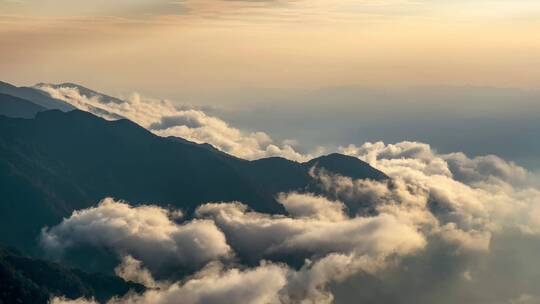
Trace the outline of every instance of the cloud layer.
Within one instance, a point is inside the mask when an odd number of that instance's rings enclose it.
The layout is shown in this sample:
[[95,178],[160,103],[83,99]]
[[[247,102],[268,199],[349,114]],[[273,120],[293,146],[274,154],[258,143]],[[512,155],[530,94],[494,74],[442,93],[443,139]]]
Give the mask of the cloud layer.
[[[415,253],[425,247],[425,238],[413,228],[402,224],[392,215],[383,215],[372,217],[349,217],[343,211],[343,203],[329,201],[321,197],[305,194],[280,195],[287,210],[291,210],[289,216],[257,213],[240,203],[210,203],[200,206],[195,213],[195,218],[179,224],[171,220],[172,213],[157,206],[130,207],[127,203],[106,199],[96,207],[76,212],[57,226],[43,231],[42,240],[45,249],[54,252],[69,250],[74,247],[83,245],[100,248],[105,247],[117,253],[123,262],[114,270],[120,277],[154,288],[141,295],[132,295],[122,299],[116,299],[111,303],[173,303],[182,297],[184,303],[217,303],[232,302],[255,303],[298,303],[304,301],[313,301],[317,303],[330,303],[334,298],[327,285],[360,272],[373,272],[386,267],[400,257]],[[191,264],[201,265],[205,262],[211,262],[198,272],[180,282],[156,281],[152,274],[162,267]],[[292,254],[304,261],[298,270],[286,264]],[[257,261],[258,266],[245,266],[236,264],[230,256],[236,253],[239,262]],[[296,201],[299,206],[292,206]]]

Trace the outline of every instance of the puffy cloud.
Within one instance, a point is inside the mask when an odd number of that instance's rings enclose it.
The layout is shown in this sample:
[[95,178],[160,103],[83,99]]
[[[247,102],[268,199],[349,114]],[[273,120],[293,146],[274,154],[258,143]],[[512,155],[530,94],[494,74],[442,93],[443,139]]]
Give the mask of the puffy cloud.
[[405,141],[394,144],[386,144],[382,142],[370,143],[365,143],[359,147],[352,145],[341,147],[340,151],[348,155],[356,156],[372,165],[386,170],[387,174],[399,174],[407,169],[419,171],[426,175],[442,175],[451,177],[458,181],[468,184],[480,182],[491,182],[500,181],[512,184],[522,184],[532,180],[530,174],[523,168],[511,162],[506,161],[494,155],[480,156],[470,158],[462,153],[439,154],[426,143]]
[[[112,298],[107,304],[136,304],[140,303],[165,304],[178,303],[179,299],[185,304],[210,303],[232,303],[275,304],[315,303],[319,304],[332,303],[334,296],[327,286],[332,282],[339,282],[354,274],[362,271],[369,272],[374,272],[385,265],[384,261],[362,256],[339,254],[331,254],[314,262],[308,261],[300,270],[295,270],[286,265],[263,261],[257,266],[251,268],[225,267],[221,262],[212,262],[195,274],[182,281],[173,283],[163,282],[158,282],[157,287],[140,294],[131,293],[121,298]],[[78,304],[95,303],[91,300],[82,299],[72,300],[62,298],[55,298],[51,303],[62,304]],[[138,273],[147,271],[135,262]],[[135,260],[129,259],[123,262],[132,264]]]
[[[47,249],[61,251],[77,245],[105,247],[116,252],[123,257],[121,264],[115,268],[116,274],[126,280],[141,283],[151,288],[142,294],[132,294],[120,299],[113,299],[109,303],[175,303],[180,299],[185,303],[331,303],[333,298],[329,285],[361,272],[376,272],[398,258],[417,252],[425,246],[425,239],[416,229],[401,223],[394,216],[386,214],[372,217],[350,217],[344,213],[344,204],[309,194],[290,193],[281,195],[280,199],[291,215],[272,215],[250,211],[247,206],[240,203],[210,203],[199,206],[192,221],[179,224],[171,220],[172,212],[155,206],[130,207],[127,203],[106,199],[96,207],[78,211],[55,227],[43,231],[42,241]],[[200,267],[204,262],[209,262],[203,269],[191,276],[175,282],[156,281],[153,276],[160,264],[172,265],[198,263]],[[251,257],[260,266],[246,267],[236,264],[233,259],[222,259],[233,254],[231,247],[242,257]],[[300,255],[305,262],[297,271],[284,263],[289,255]],[[275,258],[275,262],[264,261],[268,258]],[[68,300],[56,298],[57,303]]]
[[464,249],[488,251],[492,232],[508,228],[517,228],[526,233],[540,233],[540,226],[537,217],[540,206],[540,191],[534,187],[534,180],[525,169],[494,156],[484,156],[469,158],[462,153],[440,154],[424,143],[408,142],[387,145],[381,142],[364,144],[359,147],[351,145],[340,150],[345,153],[356,156],[391,176],[392,180],[387,182],[355,181],[345,177],[332,176],[323,172],[316,172],[312,175],[319,180],[325,190],[333,193],[347,203],[353,204],[358,201],[366,201],[375,206],[378,212],[393,214],[397,217],[422,226],[432,234],[438,234],[448,241],[461,244]]
[[228,257],[231,252],[224,235],[210,220],[195,220],[180,224],[174,221],[175,213],[156,206],[145,206],[133,207],[124,202],[106,198],[96,207],[77,211],[58,225],[49,229],[43,229],[41,240],[43,247],[53,253],[60,254],[71,247],[82,246],[88,246],[107,249],[117,253],[119,257],[130,255],[141,261],[152,270],[157,270],[165,268],[199,265],[215,259]]
[[[267,262],[263,262],[258,266],[246,269],[234,268],[226,268],[220,263],[211,263],[197,273],[182,282],[177,282],[148,290],[142,294],[130,294],[122,298],[111,299],[107,304],[172,304],[180,302],[188,304],[211,303],[238,303],[269,304],[318,303],[316,304],[332,303],[333,297],[332,293],[326,288],[329,282],[340,280],[354,273],[360,269],[374,269],[373,261],[340,254],[332,254],[314,263],[309,263],[297,272],[286,265]],[[63,298],[55,298],[51,303],[60,304],[81,304],[94,303],[93,301],[84,299],[70,300]]]
[[452,172],[454,178],[465,183],[470,184],[481,182],[485,182],[494,181],[494,179],[498,179],[510,184],[517,185],[527,184],[530,177],[527,171],[523,168],[511,162],[507,162],[500,158],[494,155],[478,156],[471,159],[462,153],[452,153],[440,156],[447,162],[450,171]]
[[50,302],[50,304],[97,304],[99,303],[92,299],[79,298],[81,299],[68,299],[64,297],[53,297]]
[[153,288],[158,286],[151,273],[148,269],[144,268],[141,261],[138,260],[129,255],[125,255],[122,260],[122,263],[115,268],[116,275],[126,281],[138,283],[143,285],[147,287]]
[[311,159],[312,155],[305,155],[295,150],[292,141],[286,140],[281,144],[275,143],[265,132],[245,132],[231,126],[223,120],[207,114],[204,109],[191,106],[176,106],[168,100],[141,99],[140,95],[135,94],[124,100],[117,99],[115,103],[106,98],[94,94],[90,96],[81,93],[77,87],[68,85],[59,87],[55,87],[43,84],[37,87],[55,98],[63,100],[82,110],[87,111],[110,120],[115,120],[123,117],[132,120],[156,134],[164,137],[171,136],[180,137],[198,143],[208,143],[220,150],[238,157],[248,159],[258,159],[266,157],[279,156],[298,161],[305,161]]
[[[278,215],[271,215],[250,211],[247,206],[239,203],[209,203],[199,207],[196,211],[197,217],[213,219],[226,235],[232,247],[241,255],[259,259],[277,254],[300,254],[306,257],[321,256],[332,253],[339,253],[382,257],[392,254],[405,255],[420,249],[426,244],[424,238],[414,229],[397,221],[393,215],[384,215],[373,217],[360,217],[350,218],[345,216],[340,220],[326,218],[326,210],[322,209],[322,214],[318,216],[294,218]],[[321,203],[308,195],[308,199],[315,202],[315,206]]]
[[440,237],[445,241],[451,244],[458,245],[460,249],[466,250],[470,252],[484,252],[489,250],[491,239],[491,233],[488,231],[468,230],[466,231],[459,229],[455,223],[449,223],[439,228],[437,232]]
[[133,295],[120,299],[116,299],[109,302],[111,304],[117,303],[144,304],[148,303],[157,304],[171,304],[180,302],[188,304],[206,303],[210,304],[215,303],[279,303],[279,291],[287,284],[288,267],[274,264],[263,264],[254,268],[243,270],[237,268],[225,269],[218,263],[212,263],[190,278],[183,283],[177,282],[163,288],[150,290],[141,295]]
[[316,196],[309,194],[303,194],[295,192],[287,193],[288,194],[283,193],[278,196],[278,201],[284,206],[286,210],[291,216],[300,218],[304,217],[309,218],[314,218],[322,220],[337,221],[341,221],[345,219],[345,206],[341,201],[333,202],[321,196]]
[[308,263],[298,271],[292,271],[285,291],[283,299],[285,303],[316,303],[320,304],[329,303],[333,303],[334,295],[328,288],[329,283],[338,283],[358,273],[373,273],[388,265],[384,259],[365,256],[360,256],[353,254],[332,253],[315,262],[308,261]]

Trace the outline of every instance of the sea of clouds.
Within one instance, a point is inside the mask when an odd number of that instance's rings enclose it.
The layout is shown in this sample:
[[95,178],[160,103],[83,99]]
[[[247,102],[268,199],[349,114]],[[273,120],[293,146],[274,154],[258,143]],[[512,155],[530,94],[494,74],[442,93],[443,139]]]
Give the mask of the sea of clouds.
[[[310,175],[323,191],[321,195],[303,192],[280,193],[276,199],[286,209],[286,214],[278,215],[255,212],[241,202],[202,202],[193,215],[186,216],[179,210],[169,210],[152,204],[133,206],[124,201],[106,198],[95,207],[77,211],[56,226],[43,229],[40,241],[44,250],[59,258],[71,250],[82,247],[112,252],[119,262],[115,270],[117,276],[148,286],[147,292],[114,299],[109,303],[447,303],[540,303],[540,294],[537,289],[540,267],[537,256],[540,251],[540,190],[537,178],[525,169],[493,155],[472,158],[462,153],[440,154],[425,143],[405,142],[390,144],[377,142],[341,147],[339,152],[359,158],[390,176],[387,181],[356,180],[313,167]],[[110,119],[125,117],[162,136],[178,136],[197,142],[208,142],[223,151],[243,158],[254,159],[269,156],[280,156],[302,161],[314,156],[300,153],[289,144],[275,145],[267,134],[243,132],[199,109],[177,107],[166,101],[145,100],[135,97],[120,103],[104,103],[97,97],[84,97],[74,88],[41,87],[53,96],[67,101],[79,108]],[[52,303],[93,303],[92,299],[53,298]],[[187,274],[180,279],[169,274],[171,270]]]

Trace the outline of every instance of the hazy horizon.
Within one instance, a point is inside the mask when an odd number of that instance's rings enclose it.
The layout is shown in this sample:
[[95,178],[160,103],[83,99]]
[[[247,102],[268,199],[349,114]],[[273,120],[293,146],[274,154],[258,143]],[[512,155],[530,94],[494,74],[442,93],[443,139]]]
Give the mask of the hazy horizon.
[[[394,143],[405,140],[427,142],[440,152],[447,153],[461,151],[473,156],[493,154],[514,162],[533,171],[540,170],[540,140],[534,135],[540,127],[540,90],[467,86],[424,86],[392,88],[351,86],[331,87],[316,89],[230,89],[223,91],[180,92],[172,96],[155,96],[140,90],[129,92],[105,91],[82,83],[78,84],[108,95],[124,99],[136,94],[148,99],[167,100],[180,107],[189,106],[202,107],[207,113],[218,117],[235,127],[247,132],[265,132],[277,141],[294,140],[297,149],[306,152],[322,147],[326,153],[336,152],[340,146],[379,141]],[[501,135],[506,139],[503,145]]]

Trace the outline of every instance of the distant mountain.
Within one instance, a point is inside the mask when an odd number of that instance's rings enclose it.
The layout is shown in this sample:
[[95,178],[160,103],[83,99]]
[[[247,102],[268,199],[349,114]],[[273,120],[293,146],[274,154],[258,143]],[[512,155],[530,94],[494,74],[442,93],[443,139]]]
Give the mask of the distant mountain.
[[41,228],[46,225],[55,225],[74,210],[92,206],[105,197],[110,196],[136,204],[149,203],[180,208],[190,212],[202,203],[212,201],[243,201],[257,211],[276,213],[283,212],[282,206],[276,202],[275,197],[278,192],[306,189],[313,186],[309,171],[312,166],[319,166],[333,172],[356,178],[386,179],[384,174],[356,158],[335,154],[315,159],[307,163],[299,163],[281,158],[272,158],[250,161],[237,158],[221,152],[206,144],[198,144],[177,138],[165,138],[157,136],[129,120],[108,121],[79,110],[64,112],[53,110],[38,113],[35,119],[19,119],[0,117],[0,197],[0,231],[11,231],[0,235],[0,242],[30,250],[34,245]]
[[57,109],[63,111],[68,111],[76,108],[63,101],[53,98],[48,94],[38,89],[29,87],[17,87],[8,83],[2,82],[0,80],[0,93],[24,99],[47,109]]
[[0,94],[0,115],[17,118],[32,118],[39,112],[46,110],[46,108],[35,104],[29,101],[8,95],[4,94]]
[[15,250],[0,247],[0,303],[24,303],[47,304],[52,296],[65,296],[71,299],[77,299],[81,297],[94,298],[102,303],[114,296],[121,296],[132,290],[136,292],[142,292],[144,287],[138,284],[126,282],[117,277],[100,274],[91,274],[76,270],[67,268],[59,264],[28,257]]

